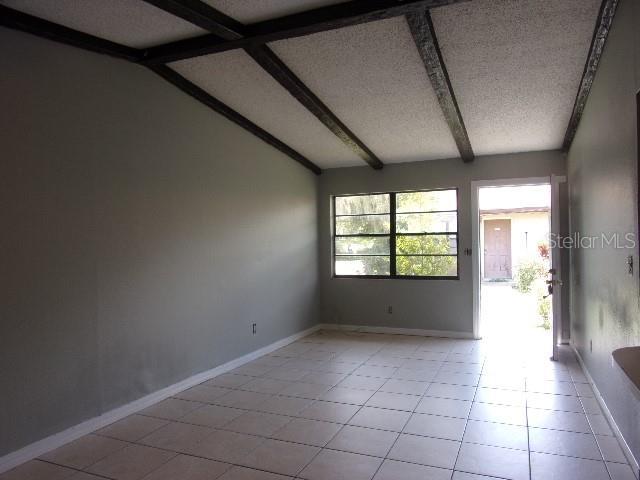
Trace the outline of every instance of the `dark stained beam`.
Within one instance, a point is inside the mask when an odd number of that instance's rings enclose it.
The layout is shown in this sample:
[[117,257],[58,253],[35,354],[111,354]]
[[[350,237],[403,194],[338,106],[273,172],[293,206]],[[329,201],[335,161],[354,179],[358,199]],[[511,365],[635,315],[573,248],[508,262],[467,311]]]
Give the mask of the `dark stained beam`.
[[244,26],[244,38],[227,40],[215,34],[211,34],[169,43],[147,49],[145,62],[151,64],[168,63],[174,61],[236,49],[260,45],[279,40],[308,35],[315,33],[404,15],[415,11],[468,1],[464,0],[352,0],[256,23]]
[[251,133],[318,175],[321,173],[321,169],[305,157],[276,138],[246,118],[203,90],[169,67],[162,65],[148,67],[154,72],[187,94]]
[[223,39],[230,40],[238,39],[244,36],[244,25],[232,18],[211,7],[200,0],[143,0],[156,7],[183,19],[184,20],[200,27]]
[[0,5],[0,25],[9,28],[25,32],[54,41],[98,53],[135,62],[141,59],[143,55],[143,51],[103,39],[53,23],[43,19],[23,13],[13,9]]
[[333,133],[346,145],[373,168],[378,169],[383,168],[383,164],[369,148],[345,125],[335,115],[267,46],[261,45],[254,47],[247,48],[246,51],[259,65],[277,81],[306,108],[314,115]]
[[591,43],[590,49],[574,104],[571,117],[566,131],[563,143],[562,150],[567,152],[570,148],[578,128],[600,61],[616,10],[618,4],[618,0],[603,0],[600,9]]
[[467,132],[447,71],[438,43],[431,17],[429,12],[426,10],[418,13],[411,13],[406,16],[411,32],[424,64],[430,80],[438,99],[440,106],[454,139],[462,159],[465,163],[473,161],[475,156],[471,146]]
[[[369,148],[347,127],[338,118],[283,62],[272,50],[265,45],[257,45],[244,48],[246,52],[268,73],[278,82],[295,98],[316,117],[349,148],[375,169],[383,169],[383,164]],[[225,38],[239,38],[243,33],[245,27],[237,22],[198,0],[146,0],[151,3],[174,14],[174,4],[179,3],[183,6],[180,8],[181,18],[189,21],[192,16],[200,17],[199,12],[203,15],[208,11],[211,15],[203,24],[213,24],[212,32],[224,30]]]
[[[138,62],[142,57],[143,51],[128,47],[56,24],[0,5],[0,25],[9,28],[21,31],[54,41],[98,53],[104,54],[134,62]],[[157,74],[189,95],[266,142],[316,174],[321,174],[321,169],[316,165],[299,153],[201,89],[168,67],[161,65],[149,67]],[[211,14],[211,12],[200,10],[201,13]],[[177,3],[191,3],[191,0]]]

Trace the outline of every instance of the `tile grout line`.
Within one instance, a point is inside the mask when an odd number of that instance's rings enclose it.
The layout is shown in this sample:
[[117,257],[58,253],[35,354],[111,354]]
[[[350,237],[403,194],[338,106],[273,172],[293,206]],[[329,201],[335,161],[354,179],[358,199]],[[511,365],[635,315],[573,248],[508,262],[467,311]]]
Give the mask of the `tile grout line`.
[[[333,439],[339,433],[343,430],[345,426],[349,425],[349,421],[351,421],[365,406],[367,401],[368,401],[375,395],[384,384],[386,380],[378,389],[373,392],[369,398],[363,405],[359,405],[359,407],[343,425],[341,429],[326,443],[324,447],[320,447],[320,449],[314,457],[303,467],[300,470],[296,475],[295,478],[299,478],[299,475],[317,458],[323,450],[328,450],[335,451],[327,448],[326,447]],[[366,363],[370,358],[381,350],[382,350],[383,346],[381,346],[378,350],[369,356],[368,359],[363,361],[354,371],[356,370]],[[373,478],[381,466],[384,462],[384,458],[380,465],[374,474],[371,478]],[[346,376],[354,374],[352,373]],[[349,453],[354,453],[352,452],[346,452]]]
[[482,368],[481,366],[478,382],[475,387],[474,393],[473,397],[471,401],[471,406],[465,420],[465,423],[457,454],[453,464],[451,476],[451,480],[455,474],[456,470],[456,466],[463,446],[464,437],[469,421],[469,419],[478,390],[482,374],[483,370],[484,371],[486,359],[486,355],[483,355]]
[[[424,396],[424,394],[428,388],[428,385],[424,393],[423,393],[411,412],[400,431],[390,447],[387,451],[382,459],[382,461],[376,470],[371,478],[373,479],[378,473],[386,461],[392,459],[388,459],[388,456],[393,449],[400,438],[403,432],[411,418],[415,413],[415,411]],[[400,367],[396,368],[402,368],[401,366],[404,365],[410,359],[406,359],[406,361],[402,363]],[[414,352],[418,350],[417,346]],[[433,382],[429,382],[428,381],[429,385]],[[388,379],[383,385],[387,383]]]
[[[369,353],[367,357],[359,363],[351,362],[337,362],[340,363],[349,363],[353,365],[358,365],[349,373],[343,374],[344,376],[337,384],[330,386],[329,390],[317,395],[312,398],[298,396],[282,395],[279,393],[267,393],[248,390],[242,390],[242,384],[234,387],[212,386],[229,390],[217,398],[221,398],[232,392],[245,392],[255,394],[267,395],[271,397],[277,397],[296,398],[309,401],[309,403],[303,410],[319,402],[325,402],[343,405],[350,405],[358,407],[345,423],[325,420],[309,419],[315,421],[341,425],[341,427],[322,448],[317,445],[310,445],[320,449],[314,456],[298,473],[298,475],[324,450],[350,453],[380,459],[378,456],[353,452],[348,452],[341,450],[326,447],[349,423],[353,417],[363,410],[374,395],[381,392],[415,397],[419,397],[418,401],[411,411],[405,410],[399,410],[387,407],[368,406],[368,407],[394,411],[409,412],[409,415],[404,423],[400,432],[396,432],[398,435],[391,446],[387,451],[376,471],[374,476],[378,473],[385,461],[389,460],[388,455],[394,447],[402,435],[414,435],[426,438],[441,438],[425,435],[404,433],[406,427],[413,416],[417,414],[416,410],[420,404],[420,402],[426,398],[443,398],[441,397],[433,397],[426,395],[432,385],[441,383],[432,381],[441,373],[459,374],[464,375],[465,371],[448,370],[442,373],[442,369],[449,363],[459,363],[461,369],[468,362],[455,362],[447,361],[449,355],[456,353],[451,346],[444,359],[435,361],[430,359],[424,359],[416,358],[416,354],[422,347],[418,346],[413,348],[410,354],[405,352],[398,352],[396,356],[392,350],[389,354],[390,357],[395,357],[404,361],[398,366],[390,365],[382,365],[366,364],[374,357],[384,350],[395,345],[397,345],[393,342],[386,342],[377,348],[374,353]],[[363,366],[385,367],[389,366],[394,368],[394,375],[404,364],[413,360],[421,360],[437,362],[438,367],[429,382],[413,379],[405,379],[390,377],[379,377],[364,375],[358,375],[353,373]],[[360,405],[356,405],[348,403],[329,400],[323,400],[319,397],[325,394],[335,388],[338,388],[340,383],[351,375],[367,378],[376,378],[383,382],[376,390],[352,389],[353,390],[361,390],[370,393],[369,398]],[[155,448],[171,453],[174,455],[168,460],[163,465],[170,461],[178,455],[184,455],[218,462],[233,466],[240,466],[246,468],[250,468],[261,471],[268,471],[258,468],[245,466],[224,461],[214,460],[210,458],[161,448],[150,445],[138,443],[139,441],[166,426],[162,425],[145,434],[142,438],[135,441],[123,440],[96,432],[93,432],[89,434],[103,437],[112,438],[131,445],[137,445]],[[428,383],[423,393],[418,395],[394,392],[386,392],[382,390],[387,383],[392,380],[398,380],[408,382],[421,382]],[[253,412],[286,417],[290,419],[281,429],[296,419],[306,418],[298,415],[293,416],[287,414],[259,411],[248,409],[239,409],[226,405],[204,402],[198,400],[186,399],[173,396],[168,398],[173,398],[182,401],[200,404],[201,405],[191,411],[184,414],[186,416],[207,406],[217,406],[223,408],[235,409],[244,412],[239,417],[249,412]],[[137,413],[132,415],[139,415],[152,418],[158,418],[170,423],[177,423],[189,425],[193,425],[211,429],[213,431],[225,431],[248,435],[265,439],[270,439],[295,444],[304,445],[308,445],[303,443],[286,440],[282,440],[268,436],[249,434],[242,432],[236,432],[224,428],[227,424],[231,423],[234,419],[228,421],[219,426],[212,427],[199,424],[189,423],[181,420],[182,417],[175,419],[170,419]],[[559,410],[543,408],[542,410],[547,410],[562,413],[582,413],[587,420],[590,430],[590,434],[596,442],[601,459],[605,464],[606,471],[612,479],[607,462],[604,457],[603,452],[593,426],[582,401],[582,397],[576,395],[581,407],[582,412],[574,412],[570,410]],[[526,367],[525,375],[525,410],[527,434],[527,447],[529,463],[529,479],[532,476],[531,463],[530,427],[528,415],[529,403],[528,387],[529,367]],[[310,383],[312,382],[290,381],[276,379],[264,376],[270,371],[284,366],[289,362],[296,360],[305,359],[301,357],[280,357],[289,359],[283,364],[275,366],[260,376],[246,375],[251,378],[246,384],[258,379],[263,379],[286,382],[291,384],[300,383]],[[474,388],[474,394],[471,400],[471,406],[477,403],[486,403],[484,402],[476,402],[481,380],[486,371],[487,365],[487,355],[483,355],[482,366],[478,375],[479,379]],[[451,477],[455,474],[455,467],[461,452],[463,441],[470,419],[470,411],[466,417],[462,436],[454,464],[452,468]],[[327,362],[331,362],[336,361],[339,356],[354,348],[354,346],[343,350],[325,350],[332,353],[332,358],[325,360]],[[571,383],[576,389],[576,383],[573,379],[569,381],[558,379],[546,380],[543,376],[542,380],[552,382]],[[39,458],[38,461],[52,464],[78,471],[75,467],[70,467]],[[584,458],[571,455],[563,455],[555,453],[544,453],[548,455],[580,459]],[[85,468],[89,468],[109,456],[129,446],[125,446],[120,449],[105,456]],[[323,345],[322,343],[306,342],[301,342],[317,346],[308,348],[306,352],[318,348],[317,345]],[[368,429],[383,431],[390,431],[381,428],[369,427],[360,427]],[[400,462],[409,464],[422,465],[422,464],[402,460]],[[570,370],[565,362],[561,362],[564,368],[568,371]],[[438,417],[453,418],[446,415],[433,414]],[[555,431],[558,429],[549,429],[545,427],[534,427]],[[228,372],[224,374],[239,375],[244,375],[246,374],[235,374]],[[492,422],[484,420],[485,423],[502,423],[500,422]],[[589,435],[589,433],[583,432],[574,432],[582,434]],[[557,430],[565,432],[572,432],[572,430]],[[193,387],[200,386],[207,382],[203,382]],[[442,384],[447,385],[455,386],[458,384]],[[546,395],[555,395],[551,393],[543,393]],[[152,471],[154,471],[162,467],[161,465]],[[473,354],[473,349],[467,355]],[[337,373],[335,372],[322,372],[325,373]],[[562,395],[572,397],[574,395]],[[476,443],[480,445],[486,445],[481,443]],[[498,388],[496,390],[506,390]],[[474,444],[477,442],[467,442]],[[101,475],[97,474],[101,477],[106,478]],[[469,375],[473,374],[465,373]]]
[[[313,457],[313,458],[308,462],[296,473],[295,478],[302,478],[298,476],[325,450],[326,445],[328,445],[338,433],[340,433],[344,427],[365,405],[361,405],[351,416],[347,421],[332,437],[324,446],[319,448],[319,450]],[[315,403],[321,400],[317,400],[312,403],[309,407]],[[336,386],[332,387],[333,388]]]
[[[175,458],[183,453],[170,450],[137,443],[132,441],[116,439],[115,440],[128,444],[102,457],[83,468],[75,467],[38,457],[35,460],[65,468],[74,470],[79,473],[84,473],[103,478],[113,480],[113,478],[89,470],[90,468],[104,460],[110,456],[121,452],[125,449],[134,446],[152,448],[173,454],[170,458],[157,467],[145,474],[145,477],[163,466]],[[93,432],[87,435],[95,435]],[[110,437],[102,437],[105,438],[112,438]]]
[[[402,430],[406,427],[406,425],[415,411],[420,401],[418,401],[412,412],[407,419],[400,432],[393,432],[398,434],[398,435],[380,463],[380,464],[374,473],[371,477],[372,479],[376,476],[380,469],[387,459],[388,454],[389,454],[402,434]],[[367,401],[362,405],[358,407],[360,407],[350,418],[343,426],[344,427],[349,425],[348,422],[352,420],[354,416],[365,408],[366,404],[376,393],[380,392],[380,389],[392,378],[387,378],[383,383],[378,389],[373,392]],[[390,342],[386,342],[386,343],[368,357],[368,359],[363,361],[354,371],[355,372],[361,366],[365,365],[368,360],[372,357],[377,354],[387,346],[391,344]],[[413,358],[404,358],[405,361],[400,364],[402,365]],[[321,451],[327,449],[325,445],[316,456],[319,455]],[[313,459],[300,471],[302,472],[313,460]],[[374,429],[381,431],[388,431],[383,429]],[[414,348],[414,352],[417,351],[418,347]],[[373,458],[382,458],[380,457],[370,456]],[[329,449],[327,450],[338,451],[340,450],[336,450]],[[401,367],[394,367],[396,370]],[[423,395],[419,398],[423,398],[424,394]],[[363,428],[370,428],[368,427],[360,427]],[[349,453],[355,453],[353,452],[346,452]],[[403,358],[402,356],[397,358]],[[353,371],[352,373],[349,375],[353,375]],[[370,408],[376,408],[375,406]],[[397,410],[389,409],[395,411]],[[335,436],[331,439],[335,438]],[[327,442],[327,444],[331,442]]]
[[[578,396],[579,401],[588,424],[601,457],[605,467],[605,469],[610,480],[614,479],[613,478],[609,466],[606,460],[596,434],[592,426],[592,422],[585,408],[580,396]],[[572,381],[572,384],[578,395],[578,392],[576,386],[576,382]],[[617,437],[615,442],[618,442]],[[575,352],[573,355],[575,356]],[[606,416],[605,419],[606,422]]]
[[[181,423],[190,425],[201,426],[218,430],[228,431],[238,433],[269,439],[274,439],[278,440],[277,438],[255,434],[248,434],[244,432],[235,432],[234,430],[226,429],[225,424],[218,426],[211,426],[187,422],[180,419],[165,419],[161,417],[152,417],[155,418],[161,418],[164,420],[172,421],[177,423]],[[290,421],[301,418],[321,422],[343,425],[347,425],[340,422],[312,419],[307,417],[293,416],[282,414],[277,414],[269,412],[264,412],[260,411],[260,413],[271,415],[285,416],[291,419]],[[591,458],[572,455],[565,455],[548,452],[542,452],[549,455],[592,460]],[[590,433],[580,432],[570,430],[563,430],[551,429],[544,427],[535,427],[544,430],[549,430],[567,432],[588,435]],[[450,438],[445,438],[427,435],[415,434],[408,434],[406,435],[420,436],[420,437],[441,439],[446,440],[450,440]],[[407,411],[405,410],[400,410],[384,407],[376,407],[368,406],[371,408],[378,408],[382,410],[401,411]],[[312,446],[317,447],[317,445],[308,444],[286,440],[280,440],[290,443]],[[383,431],[387,431],[391,432],[392,431],[380,428],[367,426],[368,427],[360,427],[374,430]],[[378,392],[382,392],[381,388],[385,385],[384,384],[376,391],[363,389],[362,391],[372,392],[371,396]],[[510,425],[511,424],[500,422],[494,422],[483,420],[479,420],[484,423],[493,423]],[[468,443],[480,445],[491,446],[493,445],[479,442],[466,442]],[[450,417],[446,415],[434,414],[430,414],[430,415],[447,418],[459,418],[457,417]],[[327,401],[325,400],[305,398],[313,402],[309,406],[318,401]],[[354,405],[361,407],[349,419],[353,418],[365,405]],[[348,404],[341,402],[329,402],[346,405],[352,405],[354,404]],[[521,449],[506,447],[500,447],[512,450],[519,450]],[[254,410],[249,410],[241,409],[246,413],[256,411]],[[426,393],[419,397],[422,399],[426,396]],[[415,410],[416,406],[410,414],[415,414]],[[220,406],[223,408],[232,408],[234,407]],[[404,394],[408,396],[415,396],[410,394]],[[557,411],[559,410],[548,409],[551,411]],[[385,378],[387,381],[393,378]],[[528,453],[531,452],[530,447],[528,449]],[[336,449],[330,449],[337,451],[343,451]],[[380,377],[370,377],[373,378],[382,378]],[[431,398],[439,398],[437,397],[428,397]],[[409,382],[413,380],[405,380]],[[391,394],[395,392],[387,392]],[[433,382],[429,383],[433,385]],[[296,396],[291,398],[297,398]],[[475,398],[474,400],[471,402],[475,402]],[[567,413],[573,413],[572,411]],[[234,420],[230,420],[228,423]],[[412,463],[411,461],[406,463]],[[319,447],[322,448],[327,448],[325,447]],[[478,387],[473,387],[477,389]]]

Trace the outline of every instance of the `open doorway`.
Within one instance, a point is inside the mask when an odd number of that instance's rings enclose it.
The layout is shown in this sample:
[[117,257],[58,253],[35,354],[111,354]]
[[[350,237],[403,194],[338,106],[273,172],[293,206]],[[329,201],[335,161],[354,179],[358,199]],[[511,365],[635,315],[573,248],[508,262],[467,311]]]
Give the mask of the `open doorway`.
[[558,208],[554,193],[557,177],[489,182],[474,182],[472,211],[475,260],[474,265],[474,330],[476,335],[502,349],[512,346],[519,349],[526,348],[534,355],[554,356],[556,345],[554,323],[554,310],[558,313],[552,293],[554,283],[560,284],[558,275],[552,275],[558,262],[554,260],[550,242],[554,226],[553,210]]
[[549,184],[496,187],[483,187],[479,189],[478,205],[479,209],[481,266],[480,320],[483,330],[483,337],[504,344],[506,339],[510,341],[525,341],[537,349],[550,349],[552,344],[552,306],[546,282],[551,265],[549,244],[550,230],[551,189]]

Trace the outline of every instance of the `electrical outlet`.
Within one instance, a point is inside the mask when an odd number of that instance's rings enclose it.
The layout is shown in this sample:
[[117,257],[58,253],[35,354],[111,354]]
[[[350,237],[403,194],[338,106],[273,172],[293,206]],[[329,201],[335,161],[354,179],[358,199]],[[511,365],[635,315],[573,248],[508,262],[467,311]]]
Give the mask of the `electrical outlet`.
[[257,332],[257,325],[258,324],[254,323],[252,325],[252,334],[254,334],[254,336]]

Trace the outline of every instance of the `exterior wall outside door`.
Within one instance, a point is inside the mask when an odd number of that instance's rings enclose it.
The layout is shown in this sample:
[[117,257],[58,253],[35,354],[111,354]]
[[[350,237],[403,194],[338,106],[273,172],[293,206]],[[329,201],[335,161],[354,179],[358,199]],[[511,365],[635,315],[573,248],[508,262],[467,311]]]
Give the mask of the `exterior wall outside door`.
[[511,221],[508,219],[500,220],[485,220],[484,225],[484,279],[508,279],[512,278],[511,257]]
[[[510,247],[511,255],[511,277],[513,278],[522,262],[528,262],[541,259],[539,249],[539,245],[549,245],[550,214],[548,210],[546,211],[516,212],[500,213],[487,213],[481,212],[480,233],[483,243],[482,248],[485,248],[484,244],[485,240],[485,223],[489,221],[498,220],[510,220],[511,238],[511,243]],[[490,280],[490,277],[483,273],[482,279]],[[485,272],[485,267],[483,263],[481,272]]]

